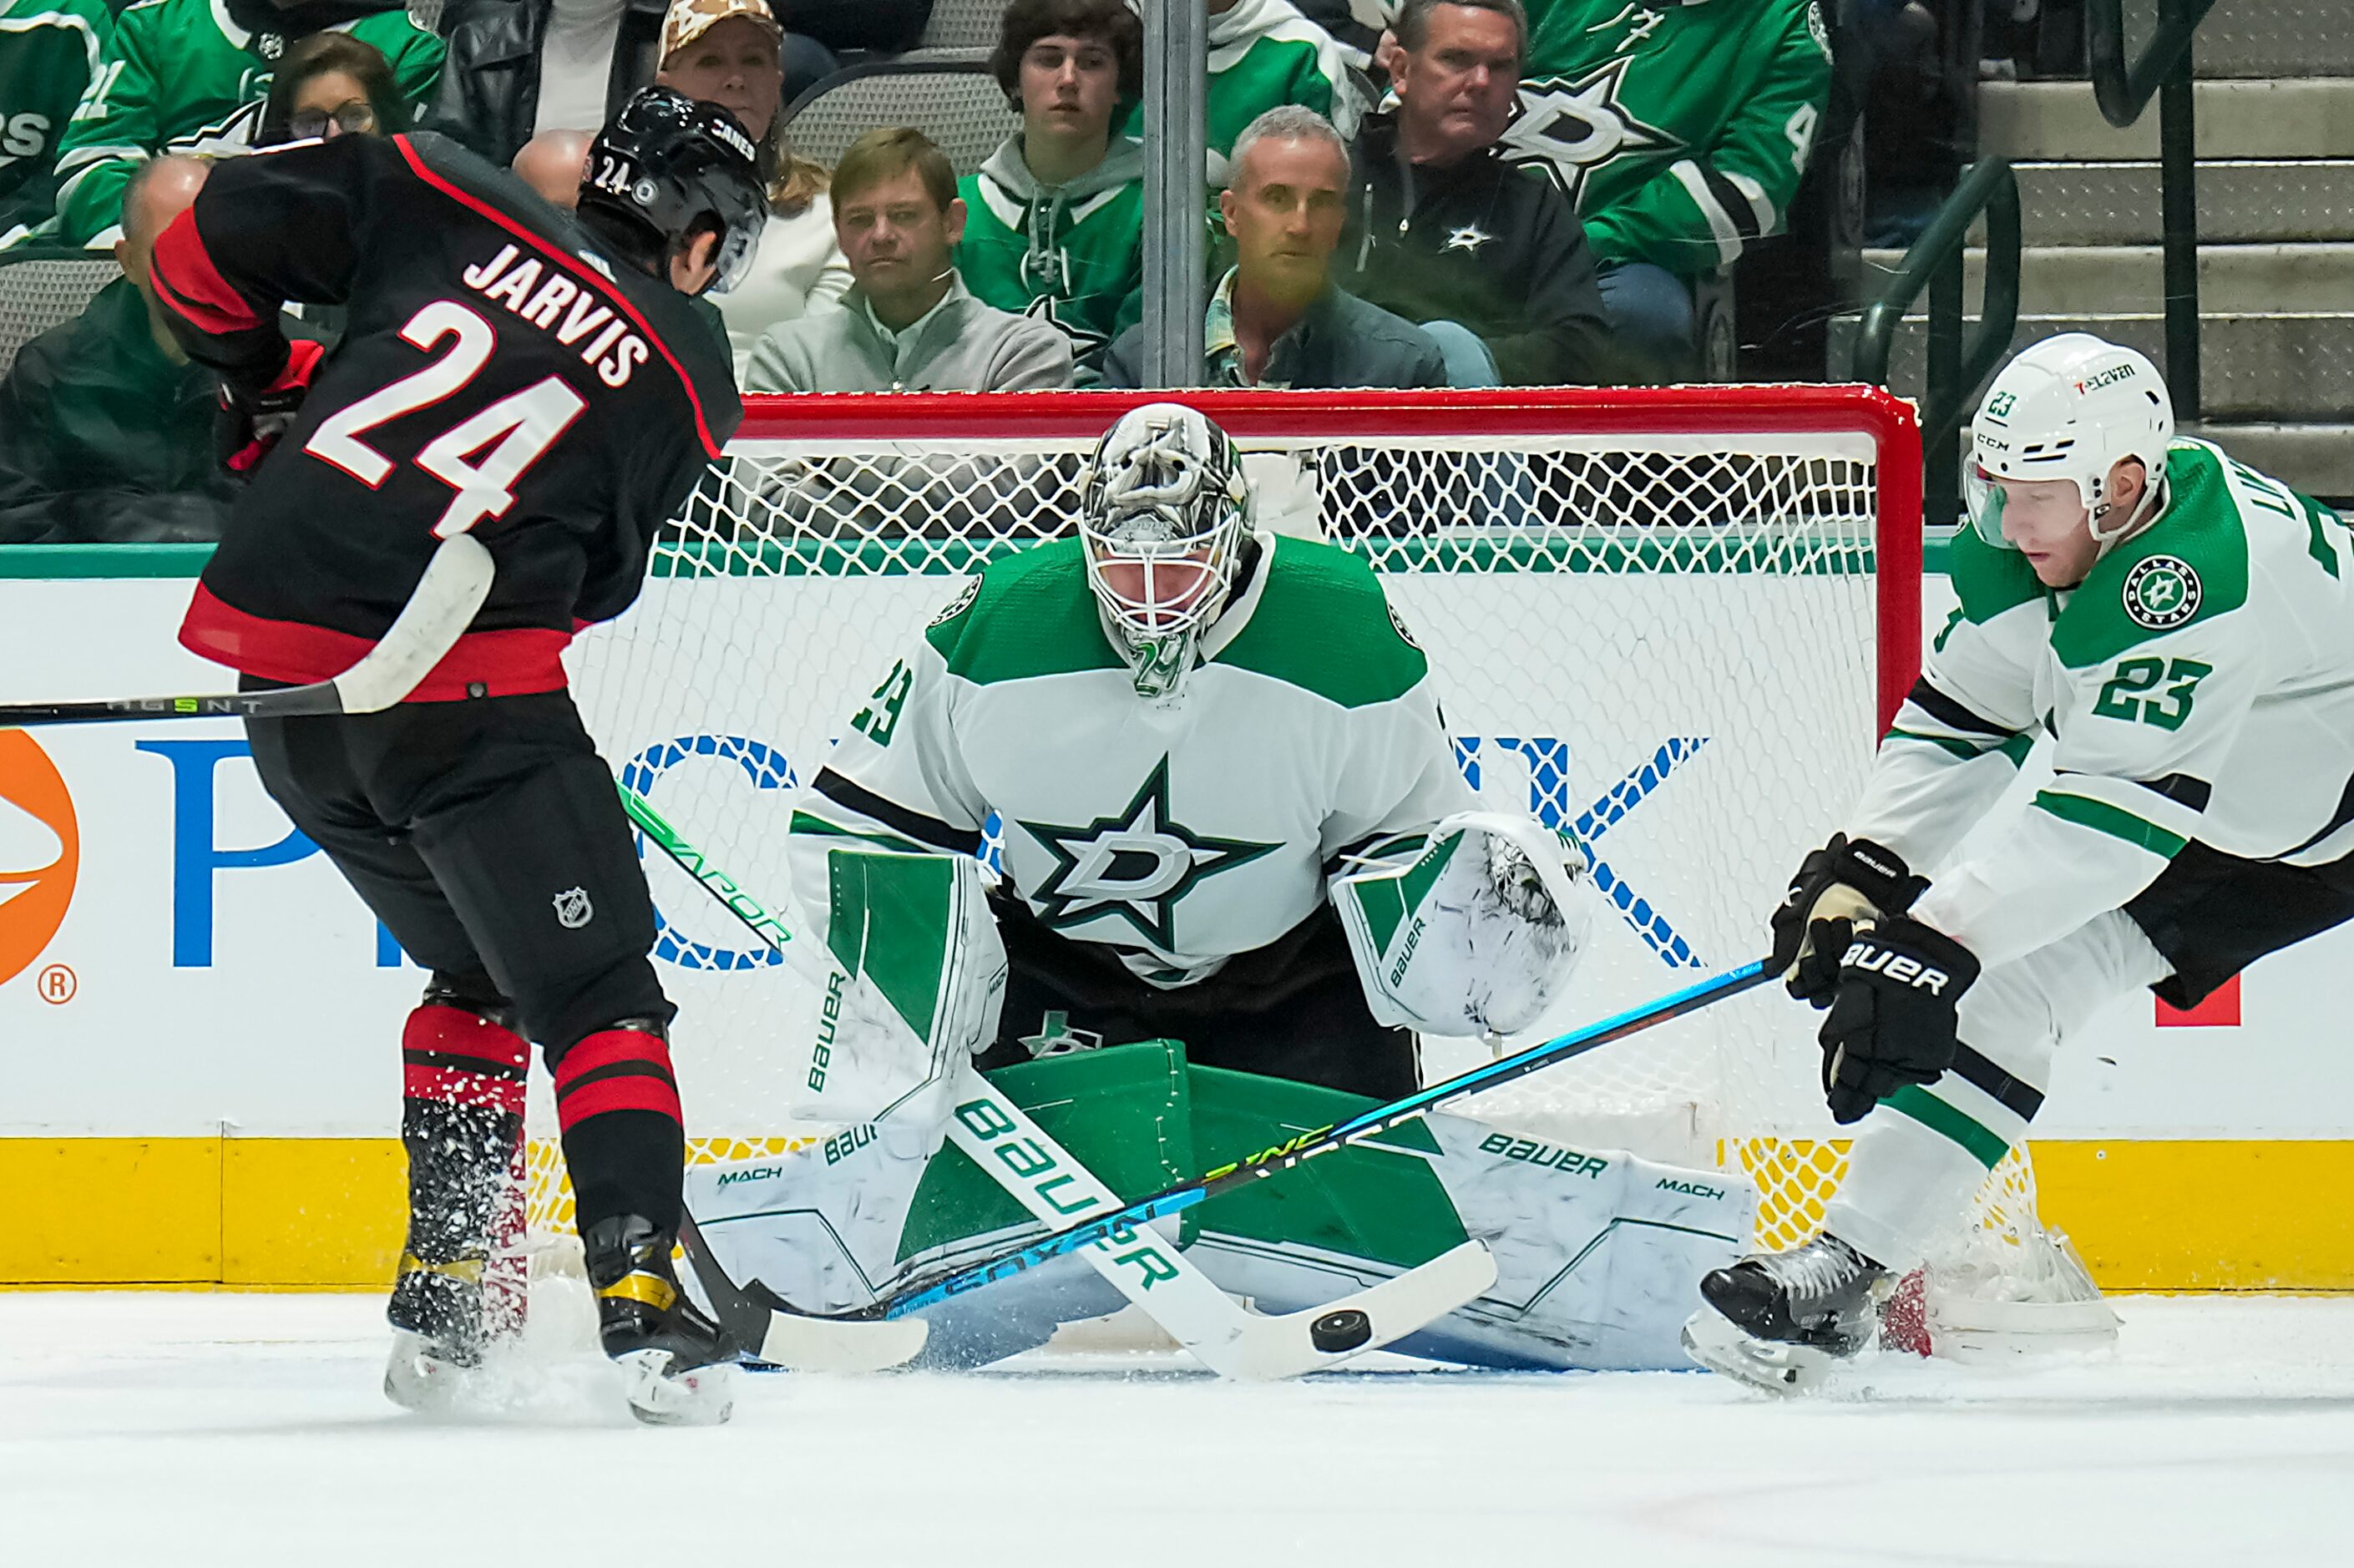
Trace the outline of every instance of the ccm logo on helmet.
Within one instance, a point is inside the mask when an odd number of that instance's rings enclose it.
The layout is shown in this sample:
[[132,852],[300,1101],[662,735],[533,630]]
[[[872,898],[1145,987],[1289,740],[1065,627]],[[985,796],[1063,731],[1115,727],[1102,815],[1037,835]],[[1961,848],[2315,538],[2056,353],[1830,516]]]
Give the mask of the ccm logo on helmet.
[[1881,973],[1893,981],[1941,995],[1950,978],[1946,971],[1926,966],[1915,959],[1859,938],[1852,941],[1842,959],[1842,969]]

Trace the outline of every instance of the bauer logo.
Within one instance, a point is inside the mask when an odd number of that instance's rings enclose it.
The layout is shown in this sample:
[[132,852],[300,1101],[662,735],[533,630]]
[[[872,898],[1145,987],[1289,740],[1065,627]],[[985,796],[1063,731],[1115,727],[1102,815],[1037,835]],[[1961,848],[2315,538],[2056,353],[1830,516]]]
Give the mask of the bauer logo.
[[59,929],[73,895],[79,866],[79,828],[73,804],[61,775],[44,750],[24,731],[0,730],[0,984],[32,967]]

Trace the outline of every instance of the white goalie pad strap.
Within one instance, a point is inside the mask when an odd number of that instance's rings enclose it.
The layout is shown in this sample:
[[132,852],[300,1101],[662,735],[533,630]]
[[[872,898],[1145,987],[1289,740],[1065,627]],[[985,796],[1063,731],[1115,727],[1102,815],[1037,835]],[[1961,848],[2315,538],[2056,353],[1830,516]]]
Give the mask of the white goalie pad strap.
[[792,1090],[796,1116],[842,1125],[917,1113],[912,1101],[925,1102],[918,1118],[937,1123],[946,1118],[946,1087],[969,1057],[987,1048],[996,1037],[1006,977],[1005,951],[987,904],[981,867],[969,856],[832,848],[826,852],[827,897],[820,940],[792,943],[788,951],[809,981],[792,1035],[798,1050]]
[[1593,897],[1585,856],[1575,841],[1523,818],[1470,811],[1444,818],[1426,837],[1397,840],[1345,866],[1328,885],[1375,1021],[1444,1037],[1506,1034],[1529,1026],[1563,993],[1590,936]]

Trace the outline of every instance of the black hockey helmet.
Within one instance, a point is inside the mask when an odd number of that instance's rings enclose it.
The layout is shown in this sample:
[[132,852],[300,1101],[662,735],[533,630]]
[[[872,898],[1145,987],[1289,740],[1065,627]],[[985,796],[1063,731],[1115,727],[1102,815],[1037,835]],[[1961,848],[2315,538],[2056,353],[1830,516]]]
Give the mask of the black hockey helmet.
[[665,87],[651,85],[636,93],[601,131],[591,144],[580,190],[578,213],[599,232],[631,249],[631,260],[667,278],[669,259],[683,249],[695,231],[716,225],[721,234],[714,291],[729,290],[748,273],[769,210],[755,144],[730,111]]

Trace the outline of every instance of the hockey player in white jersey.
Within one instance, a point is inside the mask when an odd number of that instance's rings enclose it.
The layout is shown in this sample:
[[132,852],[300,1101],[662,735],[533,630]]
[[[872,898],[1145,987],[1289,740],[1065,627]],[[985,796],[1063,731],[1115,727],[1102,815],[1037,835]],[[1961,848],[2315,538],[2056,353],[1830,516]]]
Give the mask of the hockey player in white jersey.
[[[714,1242],[797,1307],[831,1311],[872,1300],[878,1277],[906,1264],[901,1223],[971,1065],[995,1070],[1096,1044],[1181,1040],[1185,1063],[1386,1100],[1418,1087],[1416,1033],[1474,1037],[1523,1030],[1563,994],[1588,931],[1592,890],[1578,846],[1530,820],[1482,812],[1453,755],[1423,655],[1367,564],[1340,548],[1256,529],[1239,452],[1198,410],[1160,403],[1129,412],[1103,437],[1085,477],[1076,535],[997,561],[938,615],[849,716],[839,744],[794,810],[790,842],[800,933],[790,947],[817,1011],[793,1036],[806,1117],[847,1130],[817,1160],[708,1173],[693,1210]],[[1462,1144],[1446,1220],[1455,1240],[1523,1225],[1522,1245],[1496,1242],[1505,1294],[1526,1274],[1524,1298],[1466,1335],[1513,1337],[1524,1314],[1542,1330],[1541,1364],[1639,1364],[1642,1321],[1670,1356],[1693,1274],[1672,1275],[1678,1256],[1731,1261],[1755,1198],[1745,1186],[1503,1137],[1466,1119],[1432,1118],[1441,1145]],[[1600,1248],[1622,1195],[1665,1242]],[[992,812],[1002,823],[1003,878],[993,886],[975,854]],[[1557,1290],[1580,1246],[1594,1254],[1582,1276]],[[1246,1291],[1265,1302],[1284,1282],[1255,1277]],[[994,1311],[1015,1298],[1010,1286],[974,1298]]]
[[[1806,859],[1773,921],[1774,954],[1793,995],[1822,1009],[1823,1083],[1836,1120],[1859,1124],[1847,1178],[1811,1243],[1709,1274],[1686,1343],[1705,1365],[1773,1387],[1799,1387],[1869,1339],[1876,1293],[1914,1266],[2028,1126],[2042,1101],[2054,1051],[2104,1004],[2138,987],[2188,1008],[2257,959],[2354,917],[2354,547],[2336,514],[2202,441],[2175,439],[2166,387],[2146,357],[2084,334],[2063,334],[2024,350],[1997,376],[1976,415],[1967,527],[1952,542],[1949,570],[1961,607],[1939,635],[1843,832]],[[2053,772],[2018,821],[1946,864],[2041,735]]]

